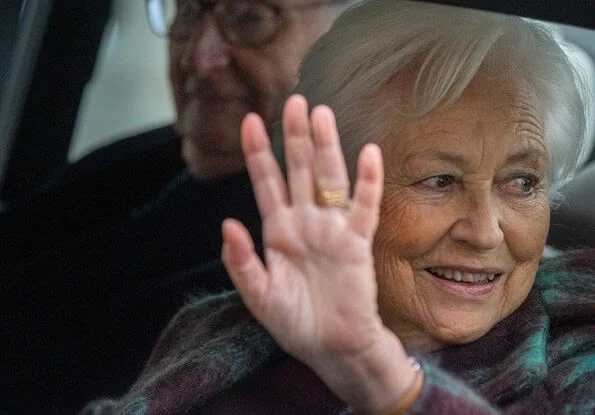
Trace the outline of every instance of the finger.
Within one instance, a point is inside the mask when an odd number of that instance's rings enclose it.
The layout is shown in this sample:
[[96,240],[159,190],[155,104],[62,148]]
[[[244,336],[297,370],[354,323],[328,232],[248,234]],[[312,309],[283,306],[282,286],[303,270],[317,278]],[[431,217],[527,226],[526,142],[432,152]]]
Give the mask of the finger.
[[263,263],[254,250],[254,244],[246,228],[238,221],[231,219],[225,219],[222,225],[223,241],[222,256],[222,260],[227,271],[234,285],[241,296],[244,303],[254,316],[259,320],[259,311],[266,292],[269,281],[269,275]]
[[263,218],[268,216],[279,207],[287,204],[287,191],[285,182],[277,162],[271,151],[270,140],[262,120],[258,115],[251,113],[244,118],[241,128],[241,141],[244,154],[253,189],[260,213]]
[[315,142],[315,179],[316,185],[319,190],[331,190],[349,188],[349,181],[345,164],[345,160],[342,152],[334,115],[331,109],[327,106],[321,105],[313,109],[312,114],[312,125]]
[[288,99],[285,105],[283,116],[283,123],[285,156],[288,172],[288,182],[290,198],[292,204],[297,205],[311,203],[313,199],[314,186],[313,179],[313,158],[314,148],[310,132],[308,113],[308,105],[304,97],[298,95],[294,95]]
[[379,147],[374,144],[366,144],[360,153],[358,161],[358,169],[356,182],[349,217],[350,227],[356,232],[366,238],[371,238],[374,234],[378,223],[378,219],[384,183],[384,178],[382,155]]

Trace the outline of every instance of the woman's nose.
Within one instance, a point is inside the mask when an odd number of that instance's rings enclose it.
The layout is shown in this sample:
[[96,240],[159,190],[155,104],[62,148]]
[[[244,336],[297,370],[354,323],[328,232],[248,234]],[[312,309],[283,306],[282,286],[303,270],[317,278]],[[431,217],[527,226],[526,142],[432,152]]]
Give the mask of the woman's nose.
[[199,25],[188,40],[184,54],[182,58],[184,67],[189,71],[195,72],[200,77],[205,77],[212,71],[226,67],[229,63],[229,52],[230,46],[221,32],[212,14],[208,14],[201,19],[201,21]]
[[458,219],[451,228],[451,235],[454,240],[464,243],[478,250],[486,251],[495,249],[504,239],[504,234],[501,225],[502,220],[500,208],[495,196],[488,190],[484,190],[466,199],[461,205]]

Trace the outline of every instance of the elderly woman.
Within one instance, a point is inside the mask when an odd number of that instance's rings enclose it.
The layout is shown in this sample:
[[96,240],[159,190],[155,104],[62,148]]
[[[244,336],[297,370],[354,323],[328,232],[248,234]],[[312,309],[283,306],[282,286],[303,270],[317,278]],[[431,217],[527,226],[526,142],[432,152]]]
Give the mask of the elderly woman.
[[[594,283],[588,255],[576,254],[539,266],[548,230],[550,205],[557,195],[556,187],[571,174],[584,139],[585,113],[575,73],[551,35],[537,24],[512,17],[434,5],[382,0],[368,2],[346,13],[314,47],[303,64],[298,93],[286,102],[283,121],[286,179],[275,159],[262,120],[251,113],[242,125],[243,148],[262,219],[266,265],[257,256],[247,230],[232,218],[223,223],[223,260],[239,294],[231,293],[194,301],[180,311],[163,334],[139,380],[115,406],[118,413],[156,414],[193,413],[275,413],[336,414],[349,412],[442,414],[543,413],[591,414],[595,409],[595,376]],[[315,106],[309,114],[307,102]]]

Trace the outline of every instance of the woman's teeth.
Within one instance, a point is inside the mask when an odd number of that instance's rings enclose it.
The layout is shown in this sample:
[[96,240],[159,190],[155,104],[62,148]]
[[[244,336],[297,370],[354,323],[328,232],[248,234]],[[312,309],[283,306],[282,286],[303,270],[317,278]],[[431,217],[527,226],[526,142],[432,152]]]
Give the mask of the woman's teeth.
[[451,269],[441,268],[435,267],[437,268],[429,268],[428,271],[434,275],[438,277],[450,280],[454,280],[460,282],[476,283],[481,282],[492,281],[496,276],[496,274],[480,273],[473,273],[463,272]]

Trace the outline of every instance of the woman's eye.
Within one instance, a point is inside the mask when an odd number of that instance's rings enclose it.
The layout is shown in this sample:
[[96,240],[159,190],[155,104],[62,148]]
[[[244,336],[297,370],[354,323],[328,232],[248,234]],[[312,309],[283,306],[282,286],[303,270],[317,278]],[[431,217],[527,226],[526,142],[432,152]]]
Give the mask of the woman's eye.
[[432,189],[440,190],[445,189],[455,183],[455,177],[448,175],[438,175],[423,180],[418,184],[425,188]]
[[521,176],[515,177],[508,181],[504,186],[510,193],[524,197],[529,196],[534,194],[537,187],[540,181],[538,177],[533,175],[525,175]]

